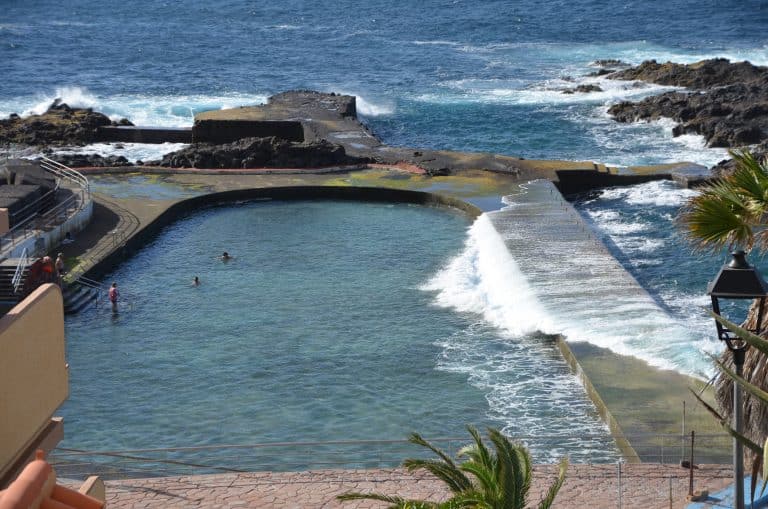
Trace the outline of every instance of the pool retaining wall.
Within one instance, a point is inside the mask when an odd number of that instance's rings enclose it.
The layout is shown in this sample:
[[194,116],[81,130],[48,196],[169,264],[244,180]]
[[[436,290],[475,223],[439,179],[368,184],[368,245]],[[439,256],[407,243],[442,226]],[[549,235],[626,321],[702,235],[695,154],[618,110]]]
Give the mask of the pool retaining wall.
[[261,200],[283,200],[287,201],[306,200],[336,200],[404,203],[452,208],[461,211],[474,219],[483,213],[478,207],[464,201],[449,196],[419,191],[372,187],[308,186],[291,186],[285,187],[253,188],[212,193],[188,198],[171,205],[152,221],[141,228],[121,245],[117,247],[85,271],[83,275],[94,280],[99,280],[122,262],[136,253],[167,226],[187,215],[202,209],[242,202]]

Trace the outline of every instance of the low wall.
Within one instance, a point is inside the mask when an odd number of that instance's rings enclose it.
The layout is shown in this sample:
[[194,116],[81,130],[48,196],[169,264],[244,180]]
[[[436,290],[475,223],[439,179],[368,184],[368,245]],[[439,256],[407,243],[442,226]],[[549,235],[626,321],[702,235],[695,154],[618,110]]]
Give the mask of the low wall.
[[2,414],[0,421],[0,479],[11,469],[31,443],[50,425],[53,414],[68,396],[68,373],[65,356],[63,301],[59,287],[52,284],[44,284],[0,319],[0,407]]
[[192,136],[193,142],[204,142],[217,144],[228,143],[247,137],[275,137],[289,141],[304,142],[304,131],[301,121],[274,121],[252,120],[196,120],[192,129]]
[[624,174],[620,175],[597,171],[593,169],[586,169],[582,170],[578,170],[556,171],[557,179],[554,183],[562,195],[567,195],[585,192],[601,188],[615,186],[625,186],[659,180],[670,180],[673,176],[666,174],[630,175]]
[[579,379],[584,387],[588,396],[595,406],[602,419],[608,426],[624,459],[631,463],[640,463],[641,459],[626,437],[621,427],[583,369],[578,359],[562,336],[558,336],[556,342],[561,353],[573,372]]
[[25,248],[29,254],[49,252],[61,244],[67,233],[74,235],[84,229],[90,221],[93,213],[93,202],[89,201],[76,213],[61,224],[56,226],[49,231],[39,230],[37,234],[24,239],[15,244],[12,249],[4,254],[8,258],[20,258]]
[[192,128],[171,128],[149,127],[127,126],[103,126],[98,128],[98,137],[99,141],[159,144],[168,142],[173,143],[192,143]]
[[142,228],[129,238],[123,246],[111,252],[84,273],[86,277],[98,280],[111,271],[120,263],[127,259],[142,248],[166,226],[187,215],[207,207],[223,206],[236,202],[267,199],[282,200],[341,200],[371,202],[386,202],[409,203],[430,206],[442,206],[460,210],[473,218],[482,214],[482,210],[471,204],[455,198],[431,193],[397,189],[366,187],[301,186],[256,188],[228,191],[192,197],[172,205],[162,213],[153,221]]

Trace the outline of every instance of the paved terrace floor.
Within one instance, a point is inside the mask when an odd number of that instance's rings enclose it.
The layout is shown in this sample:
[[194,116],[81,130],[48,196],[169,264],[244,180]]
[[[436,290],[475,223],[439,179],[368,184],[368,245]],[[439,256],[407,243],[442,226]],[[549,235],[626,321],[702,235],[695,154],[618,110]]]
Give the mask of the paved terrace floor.
[[[108,507],[129,509],[148,508],[343,508],[385,508],[385,503],[374,501],[337,501],[336,496],[350,491],[367,492],[438,501],[446,498],[447,494],[443,484],[433,478],[420,474],[410,474],[401,469],[381,470],[334,470],[282,473],[269,472],[116,480],[106,482]],[[689,487],[689,471],[674,465],[648,464],[624,464],[620,481],[616,464],[606,465],[569,465],[567,479],[554,504],[556,509],[609,508],[651,509],[680,508],[686,506]],[[712,493],[726,486],[732,478],[730,467],[703,465],[694,471],[694,491],[705,489]],[[537,466],[534,471],[534,481],[529,498],[531,507],[535,507],[555,477],[556,466]]]

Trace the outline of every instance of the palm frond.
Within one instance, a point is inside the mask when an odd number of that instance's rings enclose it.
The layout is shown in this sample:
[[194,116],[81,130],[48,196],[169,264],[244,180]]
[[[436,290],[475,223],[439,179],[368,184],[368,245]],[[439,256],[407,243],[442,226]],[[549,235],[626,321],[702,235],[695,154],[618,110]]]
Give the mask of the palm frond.
[[765,161],[760,162],[749,152],[732,151],[731,155],[736,163],[736,169],[732,174],[724,177],[703,188],[701,194],[692,198],[683,209],[678,219],[685,227],[691,240],[698,249],[716,251],[725,246],[733,247],[739,245],[750,251],[757,241],[762,247],[768,247],[768,234],[765,230],[768,207],[768,165]]
[[459,451],[458,456],[468,455],[473,457],[477,461],[488,468],[492,468],[493,462],[492,456],[487,448],[484,444],[478,430],[473,426],[467,426],[467,429],[474,441],[473,446],[463,448]]
[[388,509],[440,509],[440,504],[427,501],[405,499],[397,496],[390,496],[373,493],[363,493],[351,492],[336,496],[339,501],[362,500],[374,500],[389,503]]
[[472,460],[469,461],[465,462],[460,466],[462,471],[472,474],[475,477],[477,488],[483,490],[488,493],[493,493],[495,497],[498,487],[494,470],[486,467],[486,466]]
[[523,446],[513,443],[499,431],[495,429],[489,429],[488,434],[496,450],[496,476],[499,487],[502,492],[508,508],[523,509],[530,488],[532,467],[529,453]]
[[564,458],[559,462],[558,472],[558,476],[554,483],[550,486],[544,499],[538,504],[538,509],[549,509],[552,505],[557,495],[565,480],[568,463],[568,459]]
[[429,460],[414,458],[410,458],[403,461],[403,466],[410,472],[417,470],[426,470],[446,484],[453,493],[459,493],[471,489],[473,486],[471,480],[464,475],[459,468],[452,464],[447,464],[444,462],[436,460]]
[[762,449],[759,445],[742,434],[737,432],[727,423],[726,419],[719,414],[714,408],[701,398],[699,394],[694,391],[692,391],[696,399],[703,405],[706,410],[716,417],[723,429],[730,435],[738,440],[752,451],[756,453],[761,453]]
[[722,362],[714,356],[711,357],[720,370],[737,383],[744,389],[759,399],[768,402],[768,393],[755,385],[749,382],[743,377],[738,375]]
[[751,346],[768,356],[768,341],[761,337],[734,323],[730,321],[726,318],[711,311],[709,311],[710,315],[717,321],[719,322],[732,332]]

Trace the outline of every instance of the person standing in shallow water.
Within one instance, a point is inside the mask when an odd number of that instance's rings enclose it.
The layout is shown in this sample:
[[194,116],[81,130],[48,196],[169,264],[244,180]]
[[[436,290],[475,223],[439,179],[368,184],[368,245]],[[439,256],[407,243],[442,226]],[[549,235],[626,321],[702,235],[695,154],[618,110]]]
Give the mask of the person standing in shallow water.
[[113,282],[109,290],[108,295],[109,299],[111,303],[113,312],[117,312],[117,308],[119,295],[119,292],[117,288],[117,283]]

